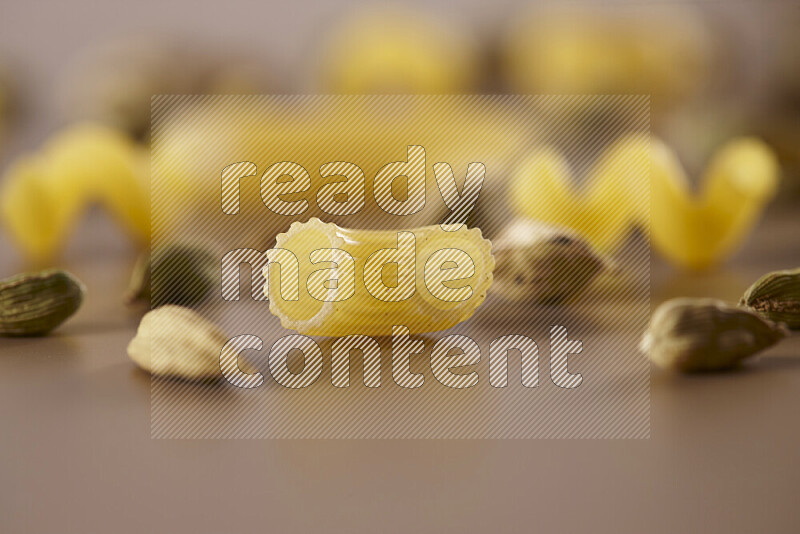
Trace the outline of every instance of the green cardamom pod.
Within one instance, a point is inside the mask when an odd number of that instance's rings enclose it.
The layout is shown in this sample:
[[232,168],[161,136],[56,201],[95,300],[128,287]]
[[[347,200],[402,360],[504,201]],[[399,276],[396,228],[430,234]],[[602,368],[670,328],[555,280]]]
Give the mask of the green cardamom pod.
[[743,360],[776,343],[788,334],[784,327],[766,320],[753,312],[713,299],[677,298],[664,303],[657,308],[652,317],[649,329],[642,341],[642,349],[648,353],[651,361],[663,368],[687,372],[724,370],[735,367]]
[[41,272],[20,274],[0,281],[0,335],[9,336],[32,336],[43,335],[53,330],[77,311],[82,303],[85,292],[85,286],[72,275],[62,270],[49,269]]
[[745,306],[772,321],[785,323],[791,329],[800,329],[800,268],[795,269],[773,272],[763,276],[748,289],[740,301],[740,306]]
[[218,280],[220,264],[210,251],[194,244],[174,243],[155,248],[151,254],[144,254],[136,261],[125,302],[147,301],[154,307],[169,304],[192,306],[203,302],[208,296]]
[[492,289],[508,300],[529,302],[534,304],[549,305],[561,304],[572,300],[582,292],[604,268],[606,263],[583,239],[571,231],[524,219],[518,219],[510,224],[493,243],[492,248],[496,263]]

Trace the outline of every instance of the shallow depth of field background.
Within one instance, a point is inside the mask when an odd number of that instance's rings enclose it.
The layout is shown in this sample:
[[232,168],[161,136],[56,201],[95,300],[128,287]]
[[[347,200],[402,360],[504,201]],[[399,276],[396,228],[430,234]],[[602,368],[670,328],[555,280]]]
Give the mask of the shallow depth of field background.
[[[82,119],[102,117],[113,104],[102,102],[111,94],[147,114],[146,95],[155,92],[194,92],[333,93],[337,92],[578,93],[651,93],[651,129],[675,150],[695,183],[714,149],[735,135],[760,135],[778,150],[785,168],[783,186],[797,200],[797,111],[800,87],[795,29],[800,19],[799,7],[793,2],[685,3],[543,3],[462,1],[374,4],[340,1],[274,3],[244,2],[142,2],[119,4],[89,0],[62,3],[34,2],[6,3],[0,10],[0,65],[3,69],[4,134],[0,147],[0,167],[5,170],[18,154],[36,149],[61,128]],[[358,57],[376,47],[387,46],[393,61],[404,62],[403,53],[442,56],[450,71],[406,84]],[[342,42],[345,29],[382,19],[393,18],[386,26],[403,34],[399,51],[389,30],[387,44],[379,42],[380,30]],[[223,81],[204,85],[192,82],[159,83],[159,76],[202,68],[221,74]],[[98,215],[102,232],[85,253],[127,248],[127,241]],[[533,54],[530,66],[514,67],[514,44]],[[6,233],[0,231],[2,253],[19,258]],[[158,70],[142,68],[141,57],[157,57]],[[638,57],[629,58],[628,37],[639,41]],[[563,62],[575,61],[577,74],[563,75]],[[617,28],[639,29],[618,42]],[[403,42],[412,42],[415,46],[404,52]],[[67,257],[77,245],[67,242]],[[146,72],[149,78],[142,83],[139,73]]]

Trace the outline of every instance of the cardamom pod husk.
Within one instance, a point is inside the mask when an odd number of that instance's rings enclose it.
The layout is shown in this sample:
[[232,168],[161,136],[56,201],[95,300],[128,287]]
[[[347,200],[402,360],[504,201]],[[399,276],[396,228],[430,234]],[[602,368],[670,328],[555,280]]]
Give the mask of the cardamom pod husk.
[[85,291],[85,286],[71,274],[61,270],[50,269],[35,273],[24,273],[0,280],[0,335],[9,336],[35,336],[47,334],[56,328],[76,312],[82,304]]
[[760,315],[774,322],[783,322],[791,329],[800,329],[800,268],[795,269],[779,271],[769,273],[763,276],[746,291],[739,304],[756,312]]
[[190,309],[172,305],[168,305],[152,310],[143,316],[136,335],[128,345],[127,350],[128,355],[139,367],[156,376],[201,381],[213,380],[222,376],[219,363],[221,350],[227,341],[227,337],[217,326]]
[[562,304],[573,300],[604,270],[606,263],[585,240],[572,231],[524,219],[518,219],[508,225],[492,245],[496,263],[492,289],[506,299],[544,305]]
[[153,307],[169,304],[185,306],[194,306],[206,300],[216,282],[219,272],[219,263],[212,253],[201,246],[182,243],[172,243],[155,248],[151,254],[142,254],[135,264],[125,301],[129,304],[139,301],[149,302]]
[[754,312],[713,299],[687,298],[676,298],[661,304],[653,314],[650,326],[642,341],[641,347],[655,364],[663,368],[685,372],[713,371],[733,368],[743,360],[776,343],[788,334],[784,326],[764,319]]

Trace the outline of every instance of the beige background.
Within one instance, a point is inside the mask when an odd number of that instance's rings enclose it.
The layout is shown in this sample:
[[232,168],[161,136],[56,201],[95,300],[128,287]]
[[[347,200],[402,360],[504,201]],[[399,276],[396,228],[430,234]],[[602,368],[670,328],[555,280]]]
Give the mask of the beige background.
[[[0,533],[51,532],[86,533],[129,532],[521,532],[795,532],[800,530],[800,468],[798,462],[800,387],[800,339],[795,335],[740,372],[710,376],[675,377],[654,370],[651,383],[651,439],[638,441],[155,441],[149,439],[149,378],[132,367],[124,351],[139,318],[118,305],[134,255],[105,217],[92,213],[68,247],[66,265],[89,284],[90,294],[78,315],[49,339],[0,339]],[[20,62],[29,82],[30,118],[6,148],[5,156],[36,144],[60,122],[56,118],[58,82],[72,56],[103,39],[126,35],[176,32],[211,41],[222,38],[268,51],[282,70],[301,76],[291,63],[308,52],[324,20],[339,13],[339,2],[274,4],[231,0],[216,8],[209,2],[50,2],[5,2],[0,5],[0,52]],[[676,295],[707,295],[734,300],[761,272],[800,265],[796,204],[787,204],[772,211],[748,244],[722,272],[688,277],[654,264],[653,301]],[[469,21],[499,22],[513,13],[510,7],[474,0],[466,8],[444,1],[433,9]],[[19,270],[19,259],[4,236],[0,236],[0,277]],[[751,25],[766,30],[771,19],[759,9]]]

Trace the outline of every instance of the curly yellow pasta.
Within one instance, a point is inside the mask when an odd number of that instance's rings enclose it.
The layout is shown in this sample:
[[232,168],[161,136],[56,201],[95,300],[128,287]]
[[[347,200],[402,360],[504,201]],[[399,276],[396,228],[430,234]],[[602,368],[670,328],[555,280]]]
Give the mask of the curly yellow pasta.
[[76,125],[56,135],[41,149],[16,161],[6,173],[0,193],[0,220],[30,260],[40,263],[52,261],[90,204],[98,203],[104,206],[125,228],[134,238],[143,243],[149,240],[148,153],[120,132],[103,126],[88,123]]
[[777,188],[779,177],[778,166],[773,151],[759,139],[745,137],[731,140],[716,152],[704,173],[699,192],[694,192],[676,155],[660,140],[642,136],[629,136],[621,139],[604,152],[589,174],[585,190],[577,191],[573,186],[569,166],[560,153],[546,148],[534,154],[517,169],[511,184],[511,204],[519,214],[543,222],[564,226],[576,230],[602,252],[610,253],[620,245],[633,225],[649,227],[654,247],[669,261],[683,268],[702,269],[713,266],[732,253],[748,234]]
[[492,279],[494,264],[490,242],[483,238],[479,229],[429,226],[403,231],[350,230],[314,218],[305,223],[293,223],[287,232],[277,236],[275,248],[268,251],[269,263],[264,273],[267,280],[265,291],[270,301],[270,311],[280,319],[284,327],[309,335],[334,336],[354,334],[373,336],[390,335],[394,325],[407,327],[411,333],[433,332],[448,329],[469,318],[485,298]]

